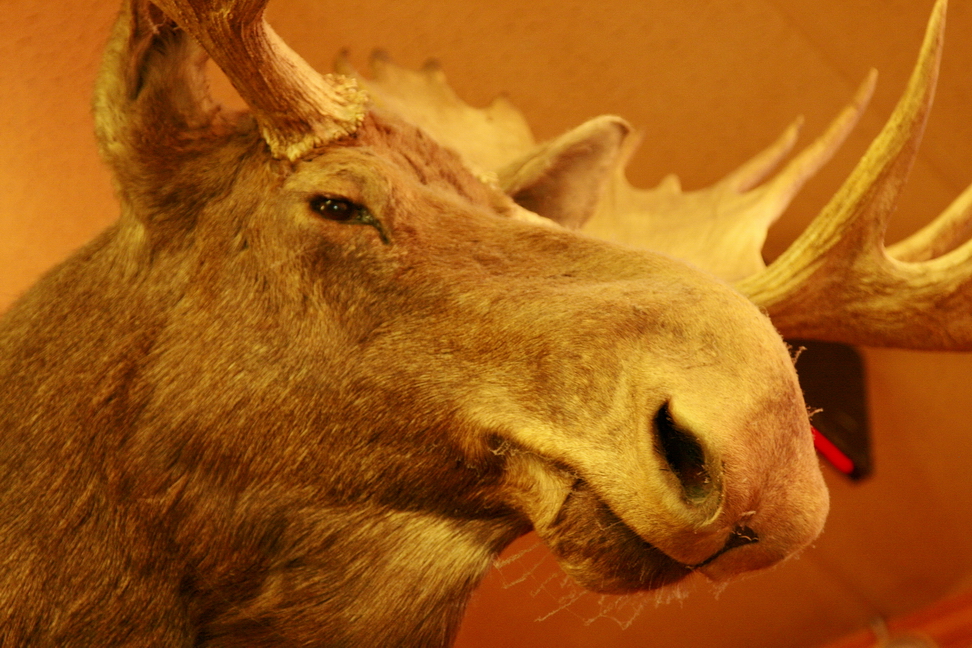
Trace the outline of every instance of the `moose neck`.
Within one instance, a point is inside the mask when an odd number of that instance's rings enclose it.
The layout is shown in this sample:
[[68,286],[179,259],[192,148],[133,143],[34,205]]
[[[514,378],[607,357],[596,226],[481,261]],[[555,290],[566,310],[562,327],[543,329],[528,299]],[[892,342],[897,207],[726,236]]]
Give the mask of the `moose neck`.
[[203,634],[220,641],[230,637],[247,645],[280,642],[284,644],[369,647],[444,648],[452,644],[470,595],[486,572],[500,549],[525,530],[505,523],[449,519],[420,512],[332,509],[318,515],[312,527],[296,529],[298,550],[264,578],[256,596],[213,620]]
[[[352,616],[345,628],[346,632],[355,634],[352,645],[436,647],[452,645],[470,595],[490,567],[497,554],[498,545],[507,543],[508,539],[497,537],[499,529],[476,523],[471,529],[467,523],[418,514],[400,513],[383,520],[374,533],[374,543],[370,549],[359,547],[359,559],[367,555],[370,568],[358,587],[358,595],[349,611]],[[373,554],[384,544],[386,553],[380,557]]]

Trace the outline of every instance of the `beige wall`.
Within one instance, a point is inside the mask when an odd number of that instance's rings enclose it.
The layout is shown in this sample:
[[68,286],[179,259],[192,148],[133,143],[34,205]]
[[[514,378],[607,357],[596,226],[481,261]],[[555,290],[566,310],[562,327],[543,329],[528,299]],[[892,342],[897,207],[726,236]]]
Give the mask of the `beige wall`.
[[[838,158],[811,183],[771,235],[767,250],[774,256],[823,204],[887,116],[910,70],[931,0],[688,0],[678,3],[659,0],[580,2],[557,0],[466,2],[446,5],[426,0],[365,0],[339,3],[316,0],[274,0],[269,17],[284,38],[318,68],[327,68],[336,51],[346,45],[361,68],[371,47],[384,47],[400,63],[415,66],[429,56],[439,57],[459,94],[478,106],[504,91],[524,110],[540,138],[550,137],[598,113],[621,113],[643,131],[645,142],[629,173],[633,182],[645,187],[674,171],[689,190],[713,182],[773,139],[797,114],[806,115],[805,134],[813,137],[844,104],[871,65],[882,72],[871,109]],[[811,551],[775,570],[731,585],[716,598],[707,585],[695,585],[689,599],[659,607],[647,596],[618,602],[587,593],[557,612],[578,590],[563,583],[539,547],[493,573],[473,605],[459,644],[464,647],[539,646],[809,646],[866,623],[874,615],[900,613],[972,583],[972,440],[967,422],[972,411],[972,357],[963,355],[867,350],[878,474],[860,487],[832,475],[833,511],[827,530]],[[44,270],[117,217],[108,175],[97,160],[89,113],[90,89],[114,8],[102,0],[1,0],[0,25],[0,305],[6,305]],[[972,177],[972,2],[952,2],[940,93],[921,154],[889,236],[898,239],[945,206]],[[643,608],[626,631],[608,617],[626,618]],[[537,542],[529,537],[516,547],[530,548]]]

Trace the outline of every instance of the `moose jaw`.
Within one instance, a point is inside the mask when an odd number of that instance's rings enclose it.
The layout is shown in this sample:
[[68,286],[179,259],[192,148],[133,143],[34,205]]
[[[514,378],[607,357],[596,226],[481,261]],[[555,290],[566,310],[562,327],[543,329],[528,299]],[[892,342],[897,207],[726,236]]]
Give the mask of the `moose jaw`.
[[[621,169],[630,150],[631,130],[620,118],[599,118],[496,169],[473,159],[459,143],[378,100],[382,88],[312,72],[264,25],[260,2],[229,7],[176,1],[126,4],[111,40],[96,91],[96,122],[103,155],[114,171],[123,213],[119,222],[44,278],[13,307],[0,326],[6,404],[3,410],[0,629],[3,645],[263,645],[444,646],[450,644],[469,594],[502,547],[532,528],[543,538],[566,571],[592,590],[623,592],[658,587],[698,572],[716,580],[774,564],[812,541],[823,524],[828,501],[813,451],[806,411],[787,349],[758,304],[787,332],[915,347],[968,348],[969,333],[937,326],[952,306],[946,299],[908,334],[879,322],[884,291],[848,296],[862,329],[821,333],[788,309],[807,308],[806,294],[831,289],[832,280],[808,281],[779,296],[781,265],[729,277],[755,304],[721,280],[662,255],[604,242],[567,229],[625,218]],[[880,242],[882,212],[907,170],[933,88],[945,4],[938,3],[914,80],[889,126],[814,229],[847,231],[896,291],[911,289],[900,277],[956,245],[945,233],[887,260]],[[861,98],[822,140],[766,186],[775,210],[828,155],[864,104]],[[819,235],[783,263],[794,277],[830,277],[862,268]],[[225,71],[251,110],[233,115],[210,101],[201,75],[207,53]],[[727,191],[743,192],[757,184],[793,143],[788,137],[734,177]],[[764,212],[744,237],[751,249],[770,219]],[[966,245],[928,263],[960,267]],[[643,233],[627,242],[665,250]],[[941,281],[966,286],[960,268]],[[949,298],[961,308],[967,298],[953,286]]]

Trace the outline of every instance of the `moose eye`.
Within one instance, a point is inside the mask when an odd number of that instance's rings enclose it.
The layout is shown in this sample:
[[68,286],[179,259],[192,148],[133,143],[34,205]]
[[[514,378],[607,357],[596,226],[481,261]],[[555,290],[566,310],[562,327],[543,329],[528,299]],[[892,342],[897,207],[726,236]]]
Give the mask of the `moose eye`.
[[376,229],[383,243],[390,244],[390,240],[386,231],[382,224],[366,207],[345,199],[322,196],[316,196],[310,199],[309,204],[312,210],[319,215],[329,220],[342,223],[370,225]]
[[311,208],[320,215],[330,220],[341,222],[347,222],[359,216],[365,209],[359,205],[346,200],[319,196],[314,198],[310,202]]

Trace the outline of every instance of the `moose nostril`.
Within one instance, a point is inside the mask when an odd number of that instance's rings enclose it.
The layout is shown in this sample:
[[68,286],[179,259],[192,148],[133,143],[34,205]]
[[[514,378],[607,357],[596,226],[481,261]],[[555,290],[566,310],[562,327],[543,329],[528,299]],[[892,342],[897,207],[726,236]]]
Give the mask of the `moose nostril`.
[[705,451],[693,434],[675,424],[670,414],[668,403],[664,403],[654,418],[655,437],[658,449],[681,484],[686,497],[690,500],[698,501],[706,498],[714,487],[706,464]]

